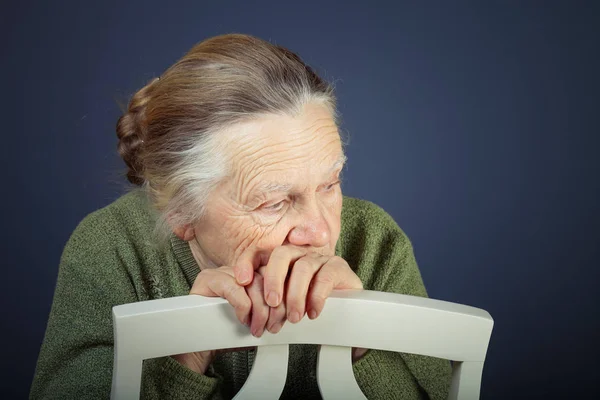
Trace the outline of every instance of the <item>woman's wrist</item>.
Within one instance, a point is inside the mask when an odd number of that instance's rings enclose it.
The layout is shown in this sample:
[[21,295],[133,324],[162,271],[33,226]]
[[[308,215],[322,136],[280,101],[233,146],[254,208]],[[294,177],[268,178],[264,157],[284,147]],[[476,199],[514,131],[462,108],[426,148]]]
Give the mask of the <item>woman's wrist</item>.
[[352,362],[354,363],[359,360],[367,353],[368,349],[362,348],[353,348],[352,351]]
[[170,356],[182,365],[195,372],[204,375],[212,362],[215,356],[216,351],[207,351],[203,352],[187,353]]

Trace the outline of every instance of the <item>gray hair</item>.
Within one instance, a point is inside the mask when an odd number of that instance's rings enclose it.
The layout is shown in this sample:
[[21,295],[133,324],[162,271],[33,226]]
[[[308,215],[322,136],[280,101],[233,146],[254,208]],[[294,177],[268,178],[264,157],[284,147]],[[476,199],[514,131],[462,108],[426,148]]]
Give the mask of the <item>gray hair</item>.
[[133,96],[126,112],[117,123],[118,151],[128,167],[127,178],[132,184],[143,187],[160,216],[156,229],[161,236],[171,232],[171,227],[194,223],[201,218],[207,197],[217,184],[228,174],[222,142],[217,134],[234,125],[270,114],[297,115],[309,102],[318,102],[329,108],[334,119],[338,119],[332,86],[323,80],[295,54],[284,48],[248,35],[230,34],[210,38],[196,45],[159,78],[154,79]]

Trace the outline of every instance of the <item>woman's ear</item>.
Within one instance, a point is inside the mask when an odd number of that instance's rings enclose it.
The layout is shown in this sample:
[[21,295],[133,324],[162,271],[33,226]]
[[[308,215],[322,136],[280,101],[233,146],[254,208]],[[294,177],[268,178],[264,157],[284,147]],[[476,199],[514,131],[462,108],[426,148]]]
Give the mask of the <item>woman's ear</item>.
[[177,217],[176,219],[174,213],[167,216],[168,223],[171,228],[176,236],[182,240],[187,241],[193,240],[195,236],[195,232],[193,226],[189,224],[180,225],[176,223]]
[[187,224],[187,225],[175,227],[173,230],[174,234],[182,240],[186,241],[190,241],[194,239],[195,235],[195,233],[193,227],[189,224]]

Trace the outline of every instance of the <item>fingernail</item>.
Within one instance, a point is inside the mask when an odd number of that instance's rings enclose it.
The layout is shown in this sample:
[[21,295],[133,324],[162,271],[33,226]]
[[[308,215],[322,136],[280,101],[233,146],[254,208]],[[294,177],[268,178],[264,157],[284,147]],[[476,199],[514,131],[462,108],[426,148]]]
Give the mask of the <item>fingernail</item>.
[[245,284],[249,282],[250,278],[249,273],[248,275],[246,271],[240,271],[238,275],[238,282],[241,284]]
[[243,323],[245,324],[243,325],[250,326],[250,317],[248,316],[246,317],[245,318]]
[[278,333],[281,329],[283,325],[280,323],[275,323],[270,327],[269,332],[274,333],[272,334]]
[[259,328],[252,331],[252,335],[258,338],[261,337],[265,329]]
[[267,299],[267,304],[271,307],[277,307],[279,303],[279,297],[277,293],[273,291],[271,291],[268,295],[266,301]]
[[300,319],[300,314],[296,311],[291,311],[288,316],[288,320],[293,323],[295,323],[299,321]]
[[317,317],[317,313],[316,310],[312,309],[308,312],[308,313],[309,318],[311,319],[315,319]]

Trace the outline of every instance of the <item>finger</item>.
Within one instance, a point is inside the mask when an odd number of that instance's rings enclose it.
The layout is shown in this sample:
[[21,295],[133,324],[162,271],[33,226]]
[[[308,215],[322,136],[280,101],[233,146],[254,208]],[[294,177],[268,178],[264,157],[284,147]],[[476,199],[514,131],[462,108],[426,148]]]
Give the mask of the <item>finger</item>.
[[194,294],[211,297],[220,297],[225,299],[234,307],[237,318],[242,323],[248,325],[252,303],[243,286],[238,285],[230,268],[226,269],[222,268],[205,270],[200,273],[196,279],[192,288],[189,294]]
[[[270,307],[268,320],[266,325],[268,331],[274,334],[279,332],[283,326],[286,320],[286,309],[285,302],[281,302],[277,307]],[[266,270],[266,266],[262,266],[255,271],[262,276],[263,276]]]
[[294,246],[281,246],[274,249],[271,253],[265,269],[263,273],[264,283],[264,293],[267,304],[271,307],[276,307],[282,302],[284,284],[291,264],[307,253],[307,249]]
[[288,288],[286,294],[287,320],[293,323],[299,322],[305,314],[309,286],[314,276],[317,272],[330,258],[313,253],[305,256],[297,260],[294,264],[288,279]]
[[258,268],[261,264],[261,260],[263,256],[262,252],[254,246],[250,246],[244,251],[236,261],[234,268],[233,268],[237,283],[244,286],[251,284],[254,275],[254,270]]
[[263,333],[268,320],[270,311],[269,307],[264,300],[263,291],[263,277],[256,273],[252,283],[246,289],[252,303],[250,330],[255,337],[260,337]]
[[362,283],[356,274],[351,270],[346,261],[341,258],[336,256],[331,258],[327,263],[325,263],[315,275],[311,283],[307,300],[307,313],[310,319],[314,319],[318,317],[323,310],[326,300],[334,289],[362,289]]
[[274,334],[279,332],[282,328],[285,323],[286,319],[286,309],[285,302],[280,302],[279,306],[270,308],[269,318],[267,324],[267,330]]

